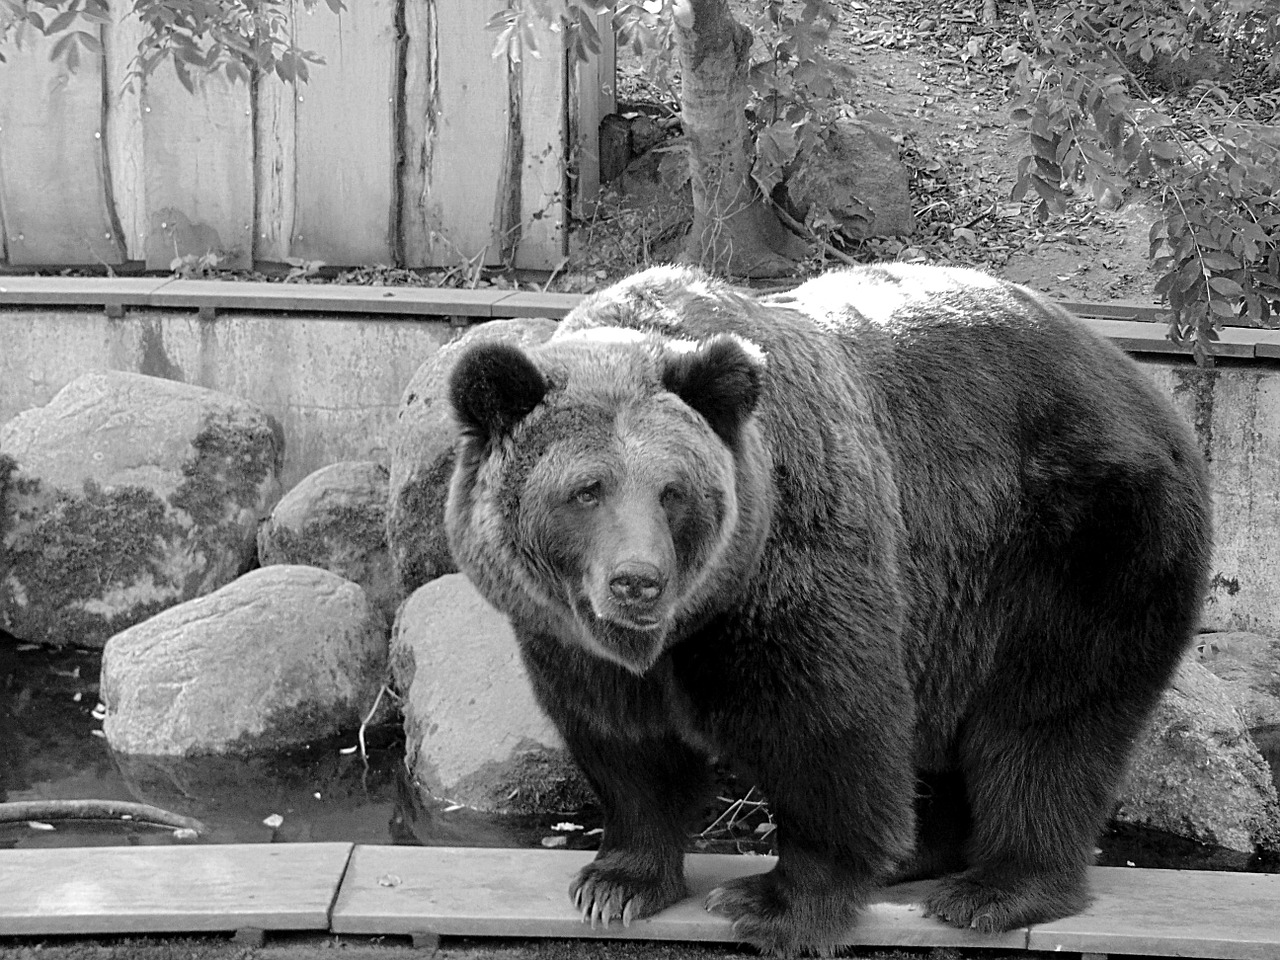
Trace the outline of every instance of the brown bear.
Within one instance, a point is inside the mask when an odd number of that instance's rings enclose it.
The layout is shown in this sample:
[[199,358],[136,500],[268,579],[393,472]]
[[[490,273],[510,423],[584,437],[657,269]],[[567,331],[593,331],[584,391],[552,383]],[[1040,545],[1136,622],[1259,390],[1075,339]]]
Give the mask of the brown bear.
[[755,297],[685,268],[652,268],[583,301],[538,349],[482,343],[460,356],[449,394],[462,435],[445,521],[459,567],[512,623],[537,696],[600,799],[605,823],[599,854],[572,884],[571,899],[591,923],[643,918],[686,896],[682,860],[690,820],[704,809],[713,758],[742,771],[763,789],[779,827],[777,867],[715,889],[706,906],[733,919],[735,934],[772,954],[830,953],[877,884],[939,874],[925,911],[951,924],[991,932],[1064,916],[1087,905],[1086,871],[1132,745],[1195,629],[1211,549],[1210,500],[1203,458],[1186,423],[1119,349],[1028,289],[967,270],[889,264],[825,274],[784,295]]

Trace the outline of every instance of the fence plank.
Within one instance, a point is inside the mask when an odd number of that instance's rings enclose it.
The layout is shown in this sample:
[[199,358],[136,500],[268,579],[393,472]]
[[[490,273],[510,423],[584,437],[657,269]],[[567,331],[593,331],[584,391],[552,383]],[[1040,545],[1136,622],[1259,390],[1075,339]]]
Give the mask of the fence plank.
[[395,102],[398,65],[395,0],[360,0],[336,16],[322,9],[311,15],[295,4],[296,43],[325,57],[326,64],[311,71],[309,81],[296,89],[295,223],[290,245],[293,256],[346,265],[393,263],[392,226],[396,161]]
[[[255,260],[282,263],[292,257],[291,238],[294,227],[296,189],[293,175],[296,167],[296,105],[300,90],[272,75],[261,77],[256,88],[255,155],[257,230],[253,246]],[[289,15],[296,18],[300,4],[295,2],[290,5]]]
[[405,164],[402,221],[406,266],[452,265],[478,258],[488,263],[500,262],[498,196],[506,155],[509,95],[506,62],[490,57],[497,36],[484,28],[492,15],[506,7],[504,0],[406,0]]
[[142,97],[147,215],[146,263],[149,269],[167,269],[175,257],[215,252],[223,256],[219,266],[245,269],[251,265],[252,227],[254,212],[252,124],[248,85],[231,83],[222,73],[195,75],[195,94],[187,92],[168,65],[163,65],[143,82]]
[[[24,26],[20,46],[9,44],[8,62],[0,64],[0,208],[3,212],[4,256],[14,265],[119,263],[124,258],[120,239],[113,225],[105,188],[102,89],[102,57],[82,51],[78,70],[72,72],[62,60],[51,62],[48,56],[56,41]],[[78,23],[75,27],[100,37],[98,28]]]
[[566,223],[565,162],[568,156],[566,96],[568,92],[564,45],[561,34],[539,24],[535,29],[539,56],[533,57],[527,52],[517,69],[520,85],[520,105],[521,143],[508,148],[522,150],[520,182],[520,223],[509,226],[519,238],[514,257],[515,266],[528,269],[550,269],[558,265],[567,251]]
[[601,41],[602,49],[600,54],[578,64],[572,74],[568,105],[569,115],[569,141],[574,151],[572,167],[575,173],[572,198],[574,216],[580,219],[593,216],[597,204],[600,190],[599,128],[602,117],[616,111],[616,47],[611,14],[597,15],[595,22]]
[[125,257],[130,260],[145,260],[148,223],[146,199],[146,174],[140,81],[129,82],[129,70],[145,31],[141,19],[133,12],[131,3],[115,3],[112,22],[102,28],[106,75],[104,90],[106,120],[106,156],[111,198],[124,243]]

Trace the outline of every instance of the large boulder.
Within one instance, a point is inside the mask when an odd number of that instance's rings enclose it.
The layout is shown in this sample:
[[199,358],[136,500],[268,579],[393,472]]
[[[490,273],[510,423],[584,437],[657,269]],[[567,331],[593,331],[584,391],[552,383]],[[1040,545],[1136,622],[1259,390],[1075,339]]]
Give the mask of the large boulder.
[[1229,698],[1240,712],[1245,726],[1250,729],[1280,725],[1280,639],[1244,632],[1203,633],[1196,642],[1200,660],[1207,669],[1221,680]]
[[460,338],[442,347],[418,369],[403,393],[392,440],[387,531],[389,549],[403,597],[434,578],[457,570],[449,550],[442,521],[453,467],[456,430],[447,399],[448,376],[462,351],[472,343],[497,341],[525,347],[543,343],[555,330],[556,322],[549,319],[512,319],[492,321],[469,329]]
[[84,375],[68,384],[46,406],[24,412],[0,428],[0,626],[22,639],[56,645],[102,646],[111,635],[170,606],[207,593],[231,581],[254,563],[256,527],[279,497],[283,439],[278,423],[254,404],[217,392],[173,381],[127,373],[109,372]]
[[898,145],[886,132],[866,121],[846,119],[837,121],[820,148],[804,155],[797,170],[788,177],[786,183],[787,201],[802,221],[811,215],[829,218],[848,236],[858,239],[875,236],[904,236],[914,232],[915,224],[907,169],[900,159]]
[[103,651],[100,693],[106,712],[103,728],[111,748],[125,754],[181,756],[209,754],[237,754],[294,747],[357,728],[375,702],[385,678],[387,647],[385,622],[359,586],[318,567],[279,565],[256,570],[207,596],[181,604],[112,637]]
[[1246,852],[1280,852],[1280,806],[1269,768],[1251,738],[1221,681],[1194,660],[1194,653],[1184,660],[1160,703],[1148,731],[1135,750],[1127,782],[1120,792],[1117,820],[1155,828],[1208,844]]
[[462,574],[450,574],[419,587],[400,608],[390,644],[393,683],[403,696],[407,764],[417,786],[427,795],[491,812],[527,813],[578,809],[590,797],[552,724],[538,708],[508,621],[485,601]]
[[258,556],[260,565],[299,564],[321,567],[363,587],[369,600],[383,612],[389,629],[401,596],[386,543],[386,523],[389,471],[379,463],[368,461],[347,461],[329,465],[308,475],[280,500],[258,532]]

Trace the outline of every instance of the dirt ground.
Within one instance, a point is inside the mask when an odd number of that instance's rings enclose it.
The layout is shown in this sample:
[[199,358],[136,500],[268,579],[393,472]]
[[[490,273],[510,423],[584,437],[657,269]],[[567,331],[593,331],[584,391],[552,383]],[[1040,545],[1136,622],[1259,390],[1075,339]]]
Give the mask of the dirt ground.
[[[874,111],[921,156],[940,159],[942,175],[968,203],[952,222],[968,223],[970,218],[994,206],[995,212],[971,225],[976,239],[944,242],[935,251],[950,260],[979,265],[999,275],[1065,299],[1153,301],[1154,274],[1148,266],[1148,236],[1153,216],[1141,197],[1129,197],[1119,210],[1103,210],[1090,197],[1073,203],[1066,214],[1039,224],[1031,211],[1031,203],[1014,204],[1009,201],[1022,151],[1023,129],[1011,120],[1006,76],[1001,66],[1003,47],[1015,41],[1013,25],[1007,21],[988,27],[980,22],[980,4],[943,5],[926,0],[836,0],[843,13],[832,44],[856,71],[851,103],[862,114]],[[1009,3],[999,5],[1006,19],[1017,14]]]
[[[905,253],[934,262],[973,265],[1063,299],[1154,303],[1155,274],[1149,269],[1147,239],[1153,216],[1140,197],[1129,197],[1118,210],[1101,209],[1090,197],[1074,200],[1065,214],[1040,224],[1032,212],[1033,202],[1010,202],[1024,132],[1011,121],[1004,50],[1018,38],[1017,12],[1009,2],[1000,4],[1006,20],[988,27],[981,22],[979,2],[954,7],[925,0],[831,0],[841,13],[828,52],[853,68],[854,78],[838,95],[848,114],[875,123],[899,142],[901,154],[912,175],[912,199],[918,222],[916,234],[902,241],[872,241],[854,255],[863,260],[892,259]],[[648,83],[639,60],[620,50],[620,99],[669,101],[671,94]],[[587,290],[627,270],[593,271],[590,264],[572,264],[565,288]],[[640,230],[624,225],[616,242],[624,255]],[[578,238],[599,251],[608,248],[587,230]],[[732,3],[744,23],[743,0]]]

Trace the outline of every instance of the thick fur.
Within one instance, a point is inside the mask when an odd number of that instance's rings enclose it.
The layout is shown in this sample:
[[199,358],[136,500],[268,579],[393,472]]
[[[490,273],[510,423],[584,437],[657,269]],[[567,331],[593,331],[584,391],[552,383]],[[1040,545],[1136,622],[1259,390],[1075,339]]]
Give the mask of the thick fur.
[[463,434],[446,520],[458,564],[512,621],[538,697],[600,797],[606,820],[602,849],[570,891],[585,920],[630,922],[685,896],[681,857],[688,823],[705,804],[710,757],[729,761],[764,789],[780,827],[777,869],[715,890],[707,905],[733,918],[738,935],[772,954],[829,953],[878,883],[946,872],[925,906],[934,917],[990,932],[1071,914],[1088,903],[1084,873],[1130,749],[1196,626],[1212,536],[1205,466],[1189,429],[1124,354],[1030,291],[971,271],[895,265],[829,273],[784,296],[754,298],[685,268],[650,269],[586,300],[538,350],[479,346],[459,363],[450,387]]

